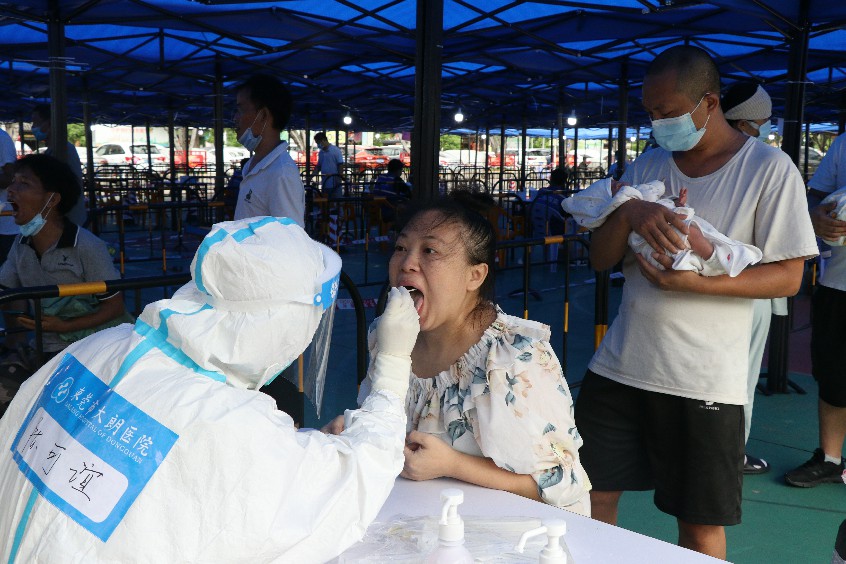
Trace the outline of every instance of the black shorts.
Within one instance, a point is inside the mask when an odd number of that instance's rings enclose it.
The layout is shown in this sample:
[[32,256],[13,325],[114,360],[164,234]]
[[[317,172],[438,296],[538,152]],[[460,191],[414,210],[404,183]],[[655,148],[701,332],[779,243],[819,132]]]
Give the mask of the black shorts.
[[846,292],[818,285],[812,299],[812,326],[811,347],[812,373],[819,386],[819,398],[830,405],[841,408],[846,407],[846,370],[843,363],[842,349],[846,336]]
[[691,524],[716,525],[740,524],[741,515],[744,445],[744,423],[743,406],[708,402],[642,390],[621,384],[588,371],[581,385],[575,408],[576,425],[584,441],[578,453],[595,491],[655,490],[654,502],[660,510]]

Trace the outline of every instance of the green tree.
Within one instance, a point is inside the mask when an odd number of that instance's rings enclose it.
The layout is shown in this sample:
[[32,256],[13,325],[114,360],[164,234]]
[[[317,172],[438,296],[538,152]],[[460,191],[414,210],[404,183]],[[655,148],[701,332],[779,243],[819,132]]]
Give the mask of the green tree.
[[460,136],[456,135],[442,135],[440,138],[440,146],[441,150],[460,149],[461,147],[461,140]]
[[86,142],[85,129],[84,124],[74,123],[68,123],[67,128],[68,139],[74,146],[86,147]]

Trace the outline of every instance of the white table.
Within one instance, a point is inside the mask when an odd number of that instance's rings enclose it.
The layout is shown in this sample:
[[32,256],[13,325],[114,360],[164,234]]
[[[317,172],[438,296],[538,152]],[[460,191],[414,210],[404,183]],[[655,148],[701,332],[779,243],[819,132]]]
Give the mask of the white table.
[[464,518],[473,516],[489,518],[523,516],[528,517],[565,519],[568,533],[564,537],[575,564],[596,563],[637,563],[652,564],[659,562],[677,564],[717,562],[721,561],[687,549],[575,514],[567,511],[506,492],[484,488],[450,479],[440,479],[418,482],[397,478],[394,488],[377,517],[376,522],[390,521],[394,516],[405,515],[413,517],[438,515],[440,511],[440,491],[446,488],[460,488],[464,493],[464,503],[459,506],[459,512]]

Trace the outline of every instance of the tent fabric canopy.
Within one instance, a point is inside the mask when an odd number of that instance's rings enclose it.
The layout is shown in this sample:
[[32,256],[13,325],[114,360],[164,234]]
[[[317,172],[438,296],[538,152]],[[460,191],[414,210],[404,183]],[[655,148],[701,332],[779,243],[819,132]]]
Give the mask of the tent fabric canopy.
[[[308,117],[312,128],[341,129],[341,117],[348,112],[354,117],[353,129],[408,130],[413,124],[417,2],[413,0],[295,0],[276,2],[161,0],[18,0],[0,3],[0,73],[8,86],[0,105],[0,120],[27,120],[32,106],[49,98],[50,64],[65,64],[70,120],[81,120],[83,99],[89,101],[94,121],[165,124],[173,113],[184,123],[211,123],[217,81],[223,85],[225,115],[234,107],[232,87],[252,72],[272,73],[291,86],[296,102],[292,126],[302,127]],[[657,52],[685,42],[707,49],[717,60],[726,85],[739,80],[761,82],[773,98],[775,117],[783,115],[788,87],[793,80],[806,80],[805,116],[810,122],[838,121],[846,93],[846,3],[823,0],[596,0],[551,2],[523,0],[445,0],[442,58],[442,127],[449,128],[456,108],[460,105],[470,127],[556,127],[560,114],[578,113],[580,126],[614,127],[622,120],[635,127],[650,124],[639,104],[640,85],[646,66]],[[66,50],[61,61],[51,60],[48,44],[48,21],[62,21]],[[809,39],[805,77],[789,77],[791,53],[806,31]],[[628,114],[620,115],[620,86],[625,84]]]

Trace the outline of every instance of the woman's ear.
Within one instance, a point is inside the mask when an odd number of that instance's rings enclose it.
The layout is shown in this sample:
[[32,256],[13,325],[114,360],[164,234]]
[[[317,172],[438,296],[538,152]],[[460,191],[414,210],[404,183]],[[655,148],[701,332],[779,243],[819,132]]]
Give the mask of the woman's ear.
[[484,263],[480,263],[470,267],[467,289],[471,291],[478,290],[486,279],[488,274],[488,265]]

